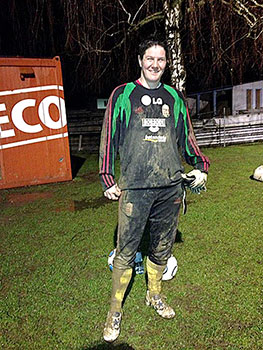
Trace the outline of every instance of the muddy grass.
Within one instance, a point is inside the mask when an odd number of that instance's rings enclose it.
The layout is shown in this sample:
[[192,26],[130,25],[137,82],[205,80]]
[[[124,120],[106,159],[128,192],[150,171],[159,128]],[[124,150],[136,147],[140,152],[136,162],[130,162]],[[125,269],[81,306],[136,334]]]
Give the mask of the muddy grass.
[[212,165],[208,180],[208,191],[200,196],[188,195],[188,211],[186,216],[181,216],[177,238],[173,253],[177,258],[179,269],[174,279],[164,284],[163,292],[176,310],[176,318],[172,320],[161,320],[152,309],[147,308],[144,303],[146,286],[145,275],[136,275],[131,289],[126,299],[121,335],[114,345],[105,345],[102,339],[102,332],[109,304],[111,285],[111,273],[107,264],[107,256],[114,246],[114,235],[116,231],[118,204],[104,199],[97,174],[97,157],[88,157],[74,180],[69,182],[0,191],[0,344],[2,350],[100,350],[104,349],[127,350],[167,349],[186,350],[263,350],[262,325],[262,266],[262,184],[247,178],[262,157],[262,144],[249,147],[232,147],[228,149],[209,149],[205,152],[211,159]]

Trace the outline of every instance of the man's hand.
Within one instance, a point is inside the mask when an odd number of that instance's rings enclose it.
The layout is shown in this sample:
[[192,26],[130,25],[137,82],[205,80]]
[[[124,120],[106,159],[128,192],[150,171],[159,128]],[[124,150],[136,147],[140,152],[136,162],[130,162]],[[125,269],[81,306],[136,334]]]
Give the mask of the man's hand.
[[205,185],[207,181],[207,174],[197,169],[195,169],[188,173],[187,172],[187,177],[193,177],[194,175],[195,179],[191,182],[190,187],[192,189],[205,187]]
[[106,190],[104,193],[104,196],[111,200],[118,200],[120,195],[121,195],[121,191],[117,184],[114,185]]
[[202,192],[200,191],[206,191],[206,184],[205,186],[207,179],[207,174],[196,169],[195,169],[190,172],[186,174],[182,174],[182,175],[184,186],[188,188],[192,193],[199,194]]

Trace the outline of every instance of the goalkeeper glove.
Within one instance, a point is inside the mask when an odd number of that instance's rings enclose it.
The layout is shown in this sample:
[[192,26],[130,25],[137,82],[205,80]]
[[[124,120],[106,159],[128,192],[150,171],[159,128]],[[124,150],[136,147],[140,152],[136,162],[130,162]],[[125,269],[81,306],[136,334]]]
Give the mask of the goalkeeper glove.
[[207,174],[197,169],[195,169],[186,174],[182,174],[183,180],[184,178],[184,183],[191,191],[192,192],[199,195],[202,190],[206,191],[206,187],[205,185],[207,181]]

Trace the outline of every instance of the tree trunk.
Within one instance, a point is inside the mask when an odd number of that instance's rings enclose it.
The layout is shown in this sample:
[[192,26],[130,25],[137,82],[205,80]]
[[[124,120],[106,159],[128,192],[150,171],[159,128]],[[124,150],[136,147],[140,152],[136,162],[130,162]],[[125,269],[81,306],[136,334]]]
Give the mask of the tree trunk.
[[165,28],[167,40],[168,47],[170,52],[169,62],[169,66],[171,74],[171,83],[180,91],[184,92],[185,88],[186,80],[186,72],[184,66],[181,44],[180,23],[180,19],[182,18],[182,14],[181,7],[183,0],[165,0],[164,2],[165,24]]

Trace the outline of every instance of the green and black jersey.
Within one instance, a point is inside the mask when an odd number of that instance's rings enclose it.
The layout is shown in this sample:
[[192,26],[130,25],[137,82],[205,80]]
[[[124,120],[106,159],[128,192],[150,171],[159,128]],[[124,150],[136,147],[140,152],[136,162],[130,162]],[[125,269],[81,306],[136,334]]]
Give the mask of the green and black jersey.
[[100,153],[100,176],[104,191],[115,184],[115,173],[114,169],[116,156],[118,151],[120,158],[120,176],[118,183],[121,190],[130,189],[150,188],[171,186],[181,181],[181,174],[184,170],[182,164],[180,154],[184,157],[187,163],[202,171],[208,172],[209,160],[201,152],[196,142],[191,123],[183,97],[180,92],[169,86],[164,84],[155,89],[147,89],[137,81],[124,84],[116,88],[110,96],[105,114],[101,136]]

